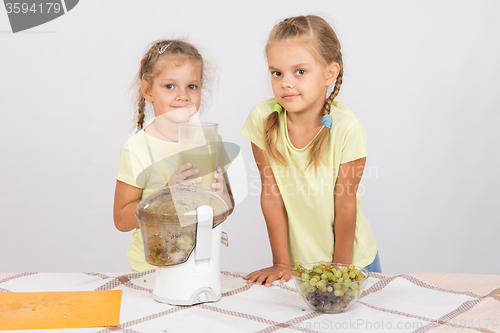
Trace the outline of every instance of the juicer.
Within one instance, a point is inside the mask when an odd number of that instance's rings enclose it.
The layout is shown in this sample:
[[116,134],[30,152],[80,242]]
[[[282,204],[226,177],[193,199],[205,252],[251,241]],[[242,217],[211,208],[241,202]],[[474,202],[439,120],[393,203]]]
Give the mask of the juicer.
[[163,188],[144,199],[138,205],[136,213],[143,239],[146,261],[156,267],[153,297],[157,301],[174,305],[190,305],[207,302],[215,302],[221,298],[220,259],[221,223],[228,217],[228,208],[225,202],[214,192],[203,189],[192,183],[180,182],[176,185]]

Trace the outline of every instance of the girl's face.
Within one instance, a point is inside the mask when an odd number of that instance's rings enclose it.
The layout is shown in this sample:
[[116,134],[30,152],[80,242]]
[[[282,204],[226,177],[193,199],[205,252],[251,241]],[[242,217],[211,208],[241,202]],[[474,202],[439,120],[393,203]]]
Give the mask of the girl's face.
[[295,113],[300,112],[320,112],[324,105],[328,86],[335,81],[336,73],[330,70],[331,65],[326,69],[318,63],[310,52],[300,43],[289,41],[285,41],[270,46],[267,52],[267,56],[273,92],[277,102],[289,112]]
[[142,81],[141,87],[144,97],[153,104],[155,117],[161,116],[169,121],[177,123],[182,122],[187,122],[198,110],[200,106],[201,96],[201,72],[200,67],[195,61],[188,59],[171,58],[166,60],[164,67],[160,74],[154,80],[152,86],[146,81]]

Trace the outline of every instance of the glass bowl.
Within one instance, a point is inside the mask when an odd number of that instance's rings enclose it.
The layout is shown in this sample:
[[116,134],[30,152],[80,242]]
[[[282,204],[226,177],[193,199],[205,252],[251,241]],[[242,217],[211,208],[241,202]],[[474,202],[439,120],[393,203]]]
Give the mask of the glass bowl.
[[[299,293],[310,308],[316,311],[326,313],[341,313],[346,311],[352,307],[356,302],[359,296],[364,289],[370,273],[365,269],[352,265],[339,263],[325,262],[321,262],[302,264],[298,263],[291,271],[294,282]],[[349,280],[345,281],[347,275]]]

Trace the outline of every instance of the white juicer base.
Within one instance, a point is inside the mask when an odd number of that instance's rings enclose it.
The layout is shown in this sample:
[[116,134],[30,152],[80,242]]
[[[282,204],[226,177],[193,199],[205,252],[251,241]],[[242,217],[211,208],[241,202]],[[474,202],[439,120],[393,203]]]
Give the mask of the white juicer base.
[[212,229],[211,250],[211,259],[196,260],[196,247],[188,259],[185,263],[169,266],[157,266],[153,291],[153,298],[160,302],[175,305],[191,305],[201,303],[218,301],[221,297],[220,262],[220,254],[221,224]]

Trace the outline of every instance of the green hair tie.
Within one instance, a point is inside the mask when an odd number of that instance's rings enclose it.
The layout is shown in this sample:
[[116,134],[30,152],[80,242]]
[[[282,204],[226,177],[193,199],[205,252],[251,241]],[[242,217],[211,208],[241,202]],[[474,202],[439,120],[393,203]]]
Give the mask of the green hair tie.
[[277,112],[279,114],[283,111],[283,107],[279,104],[276,104],[274,107],[273,112]]

